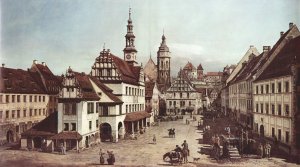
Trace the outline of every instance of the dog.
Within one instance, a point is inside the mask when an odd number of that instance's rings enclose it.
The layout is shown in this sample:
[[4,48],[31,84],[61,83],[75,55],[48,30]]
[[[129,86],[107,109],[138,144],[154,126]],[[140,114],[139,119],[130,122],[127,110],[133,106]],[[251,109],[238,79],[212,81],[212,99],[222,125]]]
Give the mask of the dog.
[[198,157],[199,158],[193,157],[193,162],[197,162],[201,159]]

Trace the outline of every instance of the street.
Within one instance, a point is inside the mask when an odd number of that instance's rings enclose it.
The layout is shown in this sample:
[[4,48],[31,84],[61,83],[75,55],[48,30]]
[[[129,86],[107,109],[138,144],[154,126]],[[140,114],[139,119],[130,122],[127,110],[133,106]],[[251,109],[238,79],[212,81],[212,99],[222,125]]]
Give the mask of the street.
[[[192,122],[187,126],[185,121],[187,117],[186,115],[184,118],[176,121],[161,122],[159,126],[154,126],[147,129],[145,134],[140,135],[137,140],[121,140],[117,143],[106,142],[92,148],[82,151],[79,154],[70,150],[66,155],[60,155],[57,153],[43,153],[35,151],[5,150],[0,152],[0,166],[95,166],[99,165],[99,151],[100,147],[106,154],[107,150],[112,151],[115,155],[116,160],[115,165],[120,166],[169,166],[169,162],[164,162],[162,158],[163,154],[174,149],[176,145],[181,145],[185,139],[189,145],[190,153],[187,164],[182,164],[182,166],[254,166],[259,164],[261,166],[297,166],[294,164],[289,164],[280,159],[275,158],[269,159],[242,159],[239,161],[231,161],[227,160],[219,161],[213,160],[206,155],[202,155],[198,152],[202,144],[198,144],[198,139],[202,138],[202,134],[197,129],[197,121]],[[167,129],[171,128],[176,128],[176,138],[169,138]],[[155,133],[156,137],[157,143],[153,145],[152,138]],[[106,165],[107,154],[104,155]],[[197,115],[197,119],[201,118]],[[194,158],[197,160],[194,163]]]

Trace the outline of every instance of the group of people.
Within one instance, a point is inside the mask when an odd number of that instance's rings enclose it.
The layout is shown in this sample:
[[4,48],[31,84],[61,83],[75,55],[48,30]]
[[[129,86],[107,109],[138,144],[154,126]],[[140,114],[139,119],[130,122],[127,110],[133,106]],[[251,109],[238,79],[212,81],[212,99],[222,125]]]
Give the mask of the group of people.
[[61,143],[59,148],[60,150],[59,154],[65,155],[66,153],[66,148],[63,143]]
[[[108,165],[114,165],[115,161],[115,157],[113,153],[113,151],[107,151],[108,156],[107,161]],[[100,163],[101,165],[105,163],[104,157],[105,153],[101,151],[103,150],[101,148],[99,152],[100,158]]]
[[271,148],[271,146],[269,142],[265,142],[267,143],[263,145],[262,143],[259,143],[258,150],[258,154],[260,158],[263,158],[265,154],[265,157],[270,158]]
[[184,141],[181,146],[182,146],[182,148],[178,145],[176,145],[176,148],[172,151],[175,151],[176,154],[180,156],[178,156],[179,158],[182,153],[183,155],[184,161],[187,162],[187,156],[189,156],[189,151],[190,153],[188,146],[188,144],[185,139]]

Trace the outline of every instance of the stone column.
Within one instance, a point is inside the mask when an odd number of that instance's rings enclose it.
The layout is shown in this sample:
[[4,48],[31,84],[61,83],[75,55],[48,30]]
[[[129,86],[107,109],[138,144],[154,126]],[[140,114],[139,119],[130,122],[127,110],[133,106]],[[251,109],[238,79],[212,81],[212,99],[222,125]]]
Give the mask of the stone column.
[[144,119],[142,119],[142,129],[144,126]]
[[134,137],[134,122],[131,122],[132,126],[132,133]]

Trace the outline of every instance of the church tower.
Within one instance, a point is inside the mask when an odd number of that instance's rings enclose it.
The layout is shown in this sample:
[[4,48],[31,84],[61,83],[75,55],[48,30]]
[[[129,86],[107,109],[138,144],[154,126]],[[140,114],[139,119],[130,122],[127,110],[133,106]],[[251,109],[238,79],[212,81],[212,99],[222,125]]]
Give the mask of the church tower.
[[133,26],[131,18],[131,7],[129,10],[129,16],[127,28],[127,34],[125,35],[126,45],[123,51],[124,53],[124,60],[130,64],[131,65],[137,64],[136,59],[137,51],[134,44],[135,36],[133,33]]
[[158,71],[157,80],[158,84],[166,85],[165,86],[165,90],[170,87],[171,83],[170,74],[170,54],[168,46],[166,44],[166,38],[163,33],[162,40],[161,44],[157,53],[157,67]]

